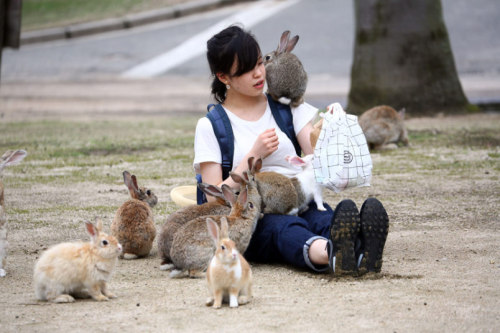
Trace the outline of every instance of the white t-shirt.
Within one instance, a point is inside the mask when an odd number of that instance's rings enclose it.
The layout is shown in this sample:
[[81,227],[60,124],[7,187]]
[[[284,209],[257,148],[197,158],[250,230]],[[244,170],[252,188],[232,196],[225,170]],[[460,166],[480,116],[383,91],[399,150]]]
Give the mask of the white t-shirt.
[[[240,118],[225,108],[232,127],[234,138],[233,170],[241,163],[242,158],[248,153],[259,135],[267,129],[271,128],[275,128],[278,136],[279,144],[278,149],[263,160],[262,171],[274,171],[292,177],[300,171],[300,168],[290,165],[284,158],[288,155],[296,155],[295,149],[290,139],[280,129],[272,115],[269,104],[267,104],[266,110],[262,117],[256,121],[248,121]],[[199,118],[196,128],[194,145],[195,151],[195,157],[193,165],[196,173],[200,173],[200,163],[207,162],[215,162],[220,164],[222,160],[221,155],[220,148],[211,123],[207,117]],[[318,110],[314,107],[306,103],[304,103],[295,108],[291,108],[295,133],[298,134],[304,127],[308,123],[313,120]]]

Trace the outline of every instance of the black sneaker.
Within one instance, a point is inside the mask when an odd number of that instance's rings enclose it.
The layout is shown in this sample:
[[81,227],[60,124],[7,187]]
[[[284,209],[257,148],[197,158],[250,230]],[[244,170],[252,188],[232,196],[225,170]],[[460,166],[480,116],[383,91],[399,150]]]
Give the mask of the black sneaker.
[[337,275],[347,274],[351,275],[357,272],[357,262],[355,254],[355,247],[357,238],[360,231],[360,215],[355,203],[351,200],[347,199],[340,202],[335,209],[330,229],[330,241],[328,244],[329,265],[331,270]]
[[368,272],[380,272],[383,261],[382,256],[389,229],[389,219],[386,211],[381,202],[374,198],[368,198],[362,205],[360,216],[361,216],[361,233],[360,238],[362,243],[361,254],[359,258],[359,263],[358,268],[361,274]]

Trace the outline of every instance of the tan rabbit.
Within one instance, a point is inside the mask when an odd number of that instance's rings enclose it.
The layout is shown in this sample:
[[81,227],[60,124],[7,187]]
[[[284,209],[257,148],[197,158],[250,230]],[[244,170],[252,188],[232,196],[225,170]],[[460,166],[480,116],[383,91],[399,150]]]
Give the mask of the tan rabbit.
[[[0,178],[0,277],[5,277],[6,273],[5,269],[8,243],[7,238],[7,219],[4,206],[4,184]],[[18,150],[14,151],[8,150],[10,151],[5,152],[0,159],[0,175],[6,166],[14,165],[22,161],[27,154],[25,150]]]
[[306,90],[308,78],[301,62],[296,55],[291,52],[299,40],[299,36],[295,36],[290,40],[290,31],[284,31],[280,39],[277,49],[265,55],[264,60],[269,95],[275,100],[285,104],[289,104],[294,108],[304,102],[304,94]]
[[204,183],[201,183],[197,186],[207,195],[214,196],[217,200],[214,202],[208,202],[201,205],[191,205],[178,210],[169,216],[162,227],[158,239],[158,249],[161,259],[160,270],[167,270],[173,268],[173,264],[170,258],[170,251],[173,239],[175,233],[181,226],[194,219],[201,216],[214,215],[229,215],[231,208],[229,202],[225,200],[221,189],[217,186]]
[[221,229],[212,218],[207,218],[206,221],[208,232],[214,243],[215,247],[215,253],[208,266],[206,277],[210,294],[206,302],[206,306],[213,306],[213,308],[220,308],[223,301],[229,300],[229,306],[233,308],[241,304],[245,304],[249,302],[252,296],[252,272],[250,266],[243,256],[238,251],[234,242],[229,237],[229,229],[226,217],[222,217],[220,221]]
[[[173,238],[170,254],[175,269],[170,273],[170,277],[179,277],[183,275],[187,272],[190,277],[199,277],[206,269],[213,252],[210,238],[206,232],[206,215],[192,220],[178,229]],[[248,175],[245,171],[242,176],[231,173],[233,180],[240,183],[241,187],[240,193],[237,197],[230,187],[224,184],[222,188],[224,196],[231,204],[231,211],[227,218],[230,228],[230,238],[233,239],[240,253],[244,253],[248,246],[253,233],[261,216],[261,199],[255,183]],[[219,222],[222,216],[207,216]]]
[[401,142],[403,145],[408,146],[409,143],[407,133],[404,122],[405,109],[398,111],[387,105],[380,105],[372,108],[364,112],[359,118],[359,123],[363,131],[370,149],[384,149],[397,147],[397,143]]
[[105,301],[116,296],[109,292],[106,284],[110,279],[122,249],[115,237],[109,236],[102,231],[102,223],[99,219],[96,225],[90,222],[85,222],[87,231],[92,240],[86,243],[82,242],[62,243],[54,246],[45,251],[37,262],[34,269],[34,281],[35,293],[38,300],[60,303],[67,303],[75,301],[74,297],[81,298],[91,297],[97,301]]
[[111,234],[116,237],[123,247],[123,258],[128,259],[133,259],[146,256],[150,253],[156,233],[156,227],[154,223],[152,209],[157,203],[157,198],[152,191],[143,187],[139,188],[137,184],[137,180],[135,175],[131,175],[128,171],[124,171],[123,174],[125,184],[129,190],[131,198],[124,203],[117,211],[111,225]]

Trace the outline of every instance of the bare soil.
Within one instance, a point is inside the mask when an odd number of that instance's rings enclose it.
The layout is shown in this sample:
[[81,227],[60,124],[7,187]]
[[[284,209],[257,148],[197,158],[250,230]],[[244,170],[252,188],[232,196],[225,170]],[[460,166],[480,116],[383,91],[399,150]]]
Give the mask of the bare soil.
[[[71,304],[53,304],[36,301],[32,285],[32,273],[35,261],[48,246],[64,241],[87,238],[83,228],[68,228],[68,224],[88,218],[84,205],[99,200],[118,208],[126,194],[124,185],[109,186],[96,183],[91,179],[78,185],[78,189],[68,188],[60,181],[6,189],[7,212],[47,207],[46,223],[31,224],[27,230],[13,212],[10,218],[9,247],[6,278],[0,278],[0,332],[107,332],[111,331],[132,332],[301,332],[369,331],[376,332],[498,332],[500,328],[500,256],[500,217],[499,147],[500,113],[411,119],[406,122],[410,132],[411,147],[373,153],[374,173],[371,187],[349,190],[340,194],[326,193],[326,202],[333,206],[343,198],[351,198],[360,206],[366,197],[375,196],[385,204],[390,217],[390,229],[381,273],[357,278],[332,276],[302,271],[283,265],[253,264],[254,298],[249,304],[233,310],[226,306],[217,311],[204,305],[207,291],[205,279],[169,279],[167,273],[159,270],[160,260],[155,246],[149,257],[133,261],[120,260],[109,286],[119,297],[104,303],[81,299]],[[92,105],[92,100],[83,99],[71,109],[68,98],[51,96],[40,98],[42,108],[37,108],[37,98],[48,85],[30,94],[30,84],[20,87],[3,86],[3,121],[41,120],[62,117],[78,121],[101,117],[116,119],[122,117],[119,106],[105,108]],[[49,208],[62,200],[68,202],[68,206],[80,205],[82,210],[53,213]],[[169,202],[169,188],[160,188],[159,201]],[[155,217],[158,229],[167,216],[159,214]],[[108,230],[113,215],[103,217]],[[149,110],[157,116],[161,107],[156,105]],[[56,175],[60,168],[48,169],[43,171]],[[87,102],[86,112],[81,106]],[[6,170],[6,177],[14,171]]]

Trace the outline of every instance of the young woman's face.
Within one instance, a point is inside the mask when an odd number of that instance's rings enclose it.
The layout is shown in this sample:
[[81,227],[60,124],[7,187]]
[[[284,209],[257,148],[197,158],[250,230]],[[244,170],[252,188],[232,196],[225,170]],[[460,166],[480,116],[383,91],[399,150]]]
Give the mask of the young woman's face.
[[[266,73],[262,57],[259,57],[255,67],[251,70],[239,76],[234,76],[230,75],[226,76],[228,83],[230,86],[230,90],[233,90],[241,94],[249,96],[260,96],[263,92],[265,81],[265,77]],[[237,61],[235,61],[231,69],[231,73],[235,72],[237,68]]]

